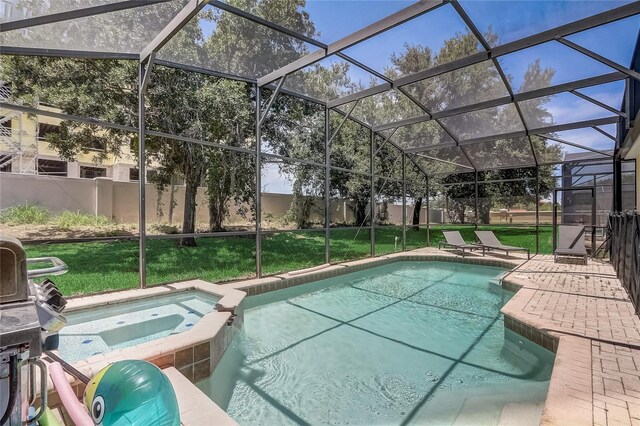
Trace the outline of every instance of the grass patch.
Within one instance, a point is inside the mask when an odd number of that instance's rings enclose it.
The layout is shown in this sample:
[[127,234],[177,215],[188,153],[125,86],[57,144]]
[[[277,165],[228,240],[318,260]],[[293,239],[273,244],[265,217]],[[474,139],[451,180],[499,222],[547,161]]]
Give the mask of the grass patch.
[[[195,278],[214,282],[219,281],[251,277],[255,275],[255,237],[249,236],[219,238],[196,237],[197,247],[178,247],[175,240],[147,240],[147,278],[150,285]],[[69,270],[67,274],[53,278],[65,295],[82,294],[138,287],[138,243],[134,241],[105,242],[38,245],[25,246],[28,257],[55,256],[67,263]],[[324,263],[324,249],[325,243],[323,230],[322,231],[286,232],[264,236],[262,242],[263,270],[266,275],[316,266]],[[332,263],[368,257],[370,253],[370,229],[364,228],[359,230],[330,230],[330,254]],[[530,248],[535,253],[535,227],[502,227],[489,226],[478,228],[493,230],[504,244]],[[396,250],[395,236],[403,236],[401,227],[390,226],[376,229],[376,254],[390,253]],[[470,242],[475,240],[473,226],[451,225],[433,225],[430,234],[431,246],[437,247],[439,241],[443,241],[442,230],[460,230],[464,238]],[[407,229],[407,249],[426,247],[426,227]],[[550,253],[552,235],[550,226],[540,226],[540,253]],[[396,249],[402,250],[401,240]]]
[[51,223],[61,229],[70,230],[79,226],[88,226],[101,227],[110,225],[114,223],[112,220],[104,216],[87,214],[86,213],[78,212],[65,211],[61,214],[54,217],[51,221]]
[[10,225],[52,225],[62,230],[70,230],[77,227],[83,226],[102,227],[115,224],[112,220],[104,216],[95,215],[79,212],[65,211],[58,215],[51,215],[48,210],[40,206],[27,204],[23,205],[18,205],[9,207],[0,211],[0,223]]
[[336,263],[364,258],[370,256],[370,243],[371,237],[370,228],[363,228],[354,230],[349,229],[341,230],[330,230],[330,263]]
[[49,223],[50,215],[47,210],[37,205],[30,205],[26,204],[24,205],[20,205],[12,206],[2,210],[0,213],[0,223],[14,225],[21,225],[32,224],[36,225]]

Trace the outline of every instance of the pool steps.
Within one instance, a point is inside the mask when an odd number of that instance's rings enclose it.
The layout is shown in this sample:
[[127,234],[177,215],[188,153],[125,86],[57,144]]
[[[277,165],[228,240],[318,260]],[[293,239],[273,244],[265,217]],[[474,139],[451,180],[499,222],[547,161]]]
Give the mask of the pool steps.
[[176,369],[173,366],[162,370],[169,379],[173,387],[177,397],[180,414],[180,421],[181,425],[190,426],[209,425],[224,426],[236,426],[238,425],[230,416]]

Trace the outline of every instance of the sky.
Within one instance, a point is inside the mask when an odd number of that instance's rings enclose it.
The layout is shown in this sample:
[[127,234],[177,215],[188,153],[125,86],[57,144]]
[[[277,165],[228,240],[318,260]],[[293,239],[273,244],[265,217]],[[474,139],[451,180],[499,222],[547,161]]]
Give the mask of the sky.
[[[631,1],[605,0],[508,0],[459,0],[462,6],[481,32],[492,31],[498,35],[498,44],[503,44],[629,3]],[[380,72],[389,67],[391,54],[402,52],[404,44],[420,44],[438,52],[446,39],[469,30],[451,5],[447,4],[348,49],[344,53]],[[305,8],[320,34],[319,39],[325,43],[331,43],[361,28],[413,4],[413,1],[361,0],[308,0]],[[559,84],[612,72],[615,70],[581,54],[557,42],[553,41],[538,46],[500,57],[500,65],[512,79],[514,90],[518,91],[528,65],[538,59],[543,67],[551,67],[556,71],[551,84]],[[640,27],[640,16],[636,16],[566,37],[570,40],[624,66],[629,66]],[[609,112],[572,94],[567,93],[553,97],[545,107],[552,114],[554,123],[559,124],[610,116]],[[624,90],[623,81],[582,89],[581,92],[615,108],[620,107]],[[592,129],[587,129],[562,133],[563,138],[597,149],[612,149],[612,140]],[[263,182],[272,192],[289,192],[290,182],[275,169],[266,171]],[[349,76],[367,86],[379,84],[381,80],[370,82],[371,74],[351,65]],[[323,64],[342,62],[336,58],[329,58]],[[615,127],[609,126],[605,130],[615,135]],[[567,146],[567,152],[578,152],[581,150]]]

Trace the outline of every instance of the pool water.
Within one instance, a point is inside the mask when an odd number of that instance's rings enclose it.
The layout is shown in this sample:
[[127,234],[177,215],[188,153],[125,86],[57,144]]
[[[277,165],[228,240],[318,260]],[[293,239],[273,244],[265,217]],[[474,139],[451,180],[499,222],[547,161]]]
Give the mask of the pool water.
[[218,297],[196,290],[189,290],[167,295],[124,302],[106,306],[73,312],[65,315],[68,323],[59,333],[60,341],[58,349],[63,359],[69,362],[77,361],[88,357],[122,348],[133,346],[188,330],[206,314],[213,311]]
[[538,424],[547,390],[554,358],[553,354],[504,329],[500,309],[513,294],[502,289],[496,282],[505,269],[441,262],[402,262],[247,298],[243,332],[235,338],[212,375],[197,385],[240,424],[280,425],[285,424],[350,424],[355,425],[394,424]]

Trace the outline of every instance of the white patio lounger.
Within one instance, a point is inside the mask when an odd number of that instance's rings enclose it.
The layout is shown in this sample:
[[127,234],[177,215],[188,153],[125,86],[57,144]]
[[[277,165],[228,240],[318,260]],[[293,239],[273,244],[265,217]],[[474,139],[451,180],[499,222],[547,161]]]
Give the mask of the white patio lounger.
[[558,237],[557,246],[554,252],[554,261],[557,262],[559,256],[575,256],[582,257],[584,263],[586,266],[588,256],[584,240],[584,226],[566,225],[559,225],[558,230]]
[[445,238],[447,242],[439,242],[439,250],[443,247],[450,247],[462,251],[462,257],[466,256],[465,255],[465,251],[467,250],[471,251],[481,249],[484,257],[484,248],[477,244],[469,244],[465,242],[459,231],[442,231]]
[[497,250],[504,251],[508,257],[509,252],[527,251],[527,258],[530,259],[530,250],[526,248],[505,245],[500,242],[492,231],[475,231],[476,235],[480,241],[480,245],[484,246],[486,250],[487,249],[492,250]]

